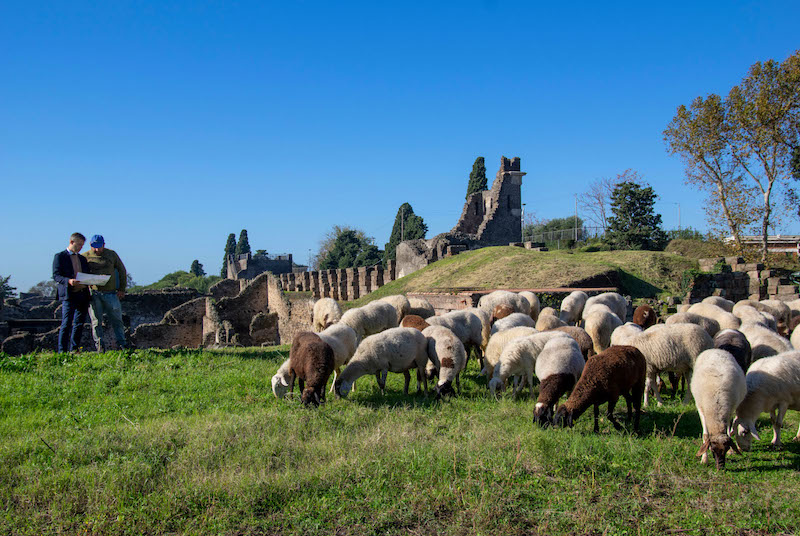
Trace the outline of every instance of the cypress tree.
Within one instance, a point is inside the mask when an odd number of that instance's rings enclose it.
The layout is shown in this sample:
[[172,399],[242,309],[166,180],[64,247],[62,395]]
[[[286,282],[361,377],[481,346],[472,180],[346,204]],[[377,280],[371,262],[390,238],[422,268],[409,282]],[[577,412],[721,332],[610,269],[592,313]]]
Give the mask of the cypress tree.
[[484,157],[481,156],[476,158],[471,173],[470,172],[466,198],[468,199],[471,194],[488,189],[487,183],[486,172]]
[[189,272],[196,276],[202,276],[206,275],[206,274],[201,263],[199,263],[199,260],[195,259],[192,263]]
[[237,247],[235,235],[234,233],[229,234],[225,248],[225,254],[224,252],[223,262],[220,274],[221,277],[226,278],[227,276],[227,264],[228,256],[234,254]]
[[237,256],[246,254],[252,252],[249,244],[247,231],[246,229],[242,229],[239,236],[239,239],[236,245],[235,253]]
[[389,241],[385,246],[384,261],[392,260],[396,259],[396,246],[403,240],[424,239],[429,227],[424,223],[423,218],[415,214],[412,207],[409,203],[403,203],[398,210]]

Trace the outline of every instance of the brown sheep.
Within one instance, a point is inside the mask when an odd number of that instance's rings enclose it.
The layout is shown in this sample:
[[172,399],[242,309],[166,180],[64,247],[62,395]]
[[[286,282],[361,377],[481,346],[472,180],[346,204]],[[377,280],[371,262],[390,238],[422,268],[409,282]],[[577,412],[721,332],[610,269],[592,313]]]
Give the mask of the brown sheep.
[[594,345],[592,339],[584,329],[576,326],[564,326],[553,329],[556,331],[560,331],[565,333],[571,337],[576,341],[585,360],[595,355]]
[[651,306],[644,304],[637,307],[633,313],[632,322],[640,326],[645,330],[658,322],[658,316]]
[[301,398],[304,404],[317,406],[325,399],[325,388],[335,366],[334,352],[331,346],[320,338],[318,334],[312,332],[304,331],[296,334],[293,339],[289,357],[290,391],[293,392],[295,377],[299,382],[299,387],[302,392]]
[[420,331],[422,331],[430,325],[425,319],[418,315],[411,314],[403,317],[400,323],[400,327],[406,327],[418,329]]
[[516,311],[510,306],[506,304],[500,304],[495,306],[492,312],[491,323],[493,324],[497,321],[510,315]]
[[646,362],[644,356],[637,348],[630,346],[613,346],[588,360],[582,374],[567,401],[556,410],[555,421],[557,425],[573,426],[575,420],[590,406],[594,405],[594,432],[599,432],[599,405],[608,402],[607,417],[616,429],[621,429],[620,425],[613,416],[613,410],[620,395],[625,398],[627,405],[627,421],[630,422],[633,407],[636,411],[634,422],[635,429],[638,433],[642,400],[645,384]]

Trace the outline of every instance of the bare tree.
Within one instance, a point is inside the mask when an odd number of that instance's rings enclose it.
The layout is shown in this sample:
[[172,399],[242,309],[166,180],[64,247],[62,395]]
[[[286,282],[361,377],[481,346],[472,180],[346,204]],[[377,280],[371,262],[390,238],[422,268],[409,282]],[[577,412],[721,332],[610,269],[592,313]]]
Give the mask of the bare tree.
[[579,200],[579,205],[587,222],[592,224],[596,227],[601,227],[604,234],[608,227],[608,218],[611,214],[610,206],[612,194],[616,186],[623,182],[631,182],[640,185],[644,185],[643,177],[636,171],[631,169],[627,169],[613,177],[604,177],[596,179],[589,185],[589,190],[582,195]]

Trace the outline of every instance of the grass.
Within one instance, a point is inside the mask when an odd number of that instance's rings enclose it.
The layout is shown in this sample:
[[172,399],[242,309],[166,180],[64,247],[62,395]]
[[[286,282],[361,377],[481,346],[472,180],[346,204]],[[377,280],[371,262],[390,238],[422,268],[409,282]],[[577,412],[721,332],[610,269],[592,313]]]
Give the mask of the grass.
[[537,252],[517,247],[501,246],[471,251],[438,261],[420,270],[386,285],[364,297],[349,303],[348,306],[360,306],[375,299],[397,293],[449,291],[468,288],[477,290],[504,288],[516,289],[569,287],[578,281],[610,273],[621,281],[623,291],[635,298],[652,297],[664,292],[674,295],[680,294],[681,275],[685,270],[697,268],[696,260],[671,253],[640,251],[573,252],[568,250]]
[[[33,355],[0,358],[0,534],[492,534],[700,534],[792,534],[800,524],[800,445],[791,442],[799,415],[790,410],[782,436],[787,445],[781,452],[766,448],[766,439],[742,457],[731,455],[726,472],[699,464],[693,456],[700,444],[700,422],[694,409],[669,400],[664,408],[651,408],[642,418],[642,436],[614,431],[606,421],[595,436],[589,414],[580,417],[574,429],[538,429],[531,424],[533,404],[530,400],[490,399],[473,361],[464,377],[464,396],[443,402],[401,392],[402,377],[391,373],[386,397],[379,393],[373,378],[363,378],[346,401],[332,398],[318,410],[304,409],[297,400],[277,401],[270,392],[270,378],[287,354],[287,347],[230,351],[179,350]],[[764,436],[768,436],[768,419],[759,422]]]

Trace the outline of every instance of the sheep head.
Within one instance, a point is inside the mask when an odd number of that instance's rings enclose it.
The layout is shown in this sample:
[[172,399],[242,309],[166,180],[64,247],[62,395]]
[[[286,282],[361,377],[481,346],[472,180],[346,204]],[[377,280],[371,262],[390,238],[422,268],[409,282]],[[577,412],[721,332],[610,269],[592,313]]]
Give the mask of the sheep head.
[[553,421],[554,426],[559,427],[570,427],[570,428],[574,426],[574,419],[572,411],[568,410],[565,405],[562,405],[557,408]]
[[494,377],[489,381],[488,386],[490,392],[493,397],[497,398],[498,392],[502,392],[504,389],[504,383],[498,377]]
[[446,396],[455,396],[456,394],[451,381],[446,381],[440,385],[437,385],[435,389],[436,393],[436,401]]
[[741,452],[731,437],[726,434],[720,434],[706,439],[696,456],[700,457],[710,449],[715,459],[717,469],[725,469],[726,457],[728,450],[732,450],[738,454],[741,454]]
[[280,399],[284,398],[288,390],[289,385],[284,378],[280,375],[276,375],[272,377],[272,389],[274,394],[276,398]]
[[306,405],[313,405],[315,408],[321,404],[321,400],[320,393],[316,391],[313,387],[306,387],[303,392],[301,398],[302,402]]
[[345,398],[348,394],[352,388],[352,382],[346,381],[338,377],[334,383],[334,389],[337,396],[341,398]]
[[752,443],[752,439],[761,440],[755,428],[754,422],[744,422],[737,418],[733,421],[732,427],[735,431],[736,435],[736,441],[741,450],[746,452],[751,450]]
[[539,425],[544,428],[548,427],[551,424],[553,424],[554,417],[554,413],[553,408],[548,406],[543,403],[537,403],[534,410],[534,417],[533,419],[534,423]]

